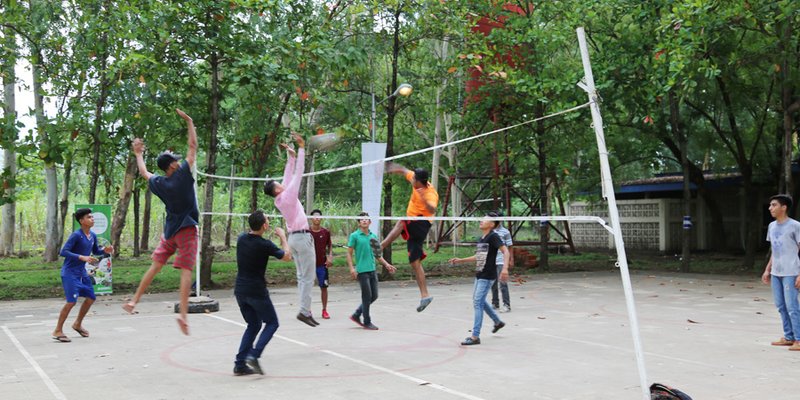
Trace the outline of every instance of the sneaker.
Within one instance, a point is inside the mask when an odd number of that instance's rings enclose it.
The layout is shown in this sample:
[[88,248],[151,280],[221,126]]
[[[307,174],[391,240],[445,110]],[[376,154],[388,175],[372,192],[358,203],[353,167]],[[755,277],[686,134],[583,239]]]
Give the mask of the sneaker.
[[428,297],[422,298],[419,305],[416,310],[418,311],[416,312],[421,312],[432,302],[433,298],[434,297],[430,296]]
[[251,373],[256,373],[262,375],[264,375],[263,371],[260,366],[258,359],[257,359],[253,357],[247,357],[245,362],[246,362],[247,367],[249,367],[253,372]]
[[793,351],[800,351],[800,341],[795,341],[792,346],[789,347],[788,350]]
[[492,307],[494,308],[492,309],[499,310],[500,307],[499,304],[494,304],[493,302]]
[[506,313],[511,312],[511,310],[510,306],[505,305],[498,311],[501,313]]
[[467,337],[464,341],[461,342],[462,347],[463,346],[478,345],[482,342],[480,342],[480,338]]
[[322,313],[322,318],[325,319],[330,319],[330,316],[326,310],[323,310]]
[[361,317],[354,314],[350,316],[350,320],[362,327],[364,327],[364,325],[361,321],[360,318]]
[[785,339],[786,338],[782,337],[777,341],[771,342],[771,345],[776,346],[792,346],[796,343],[794,341]]
[[301,313],[298,313],[296,318],[300,321],[310,326],[315,327],[320,324],[315,321],[311,315],[307,316]]
[[494,325],[492,332],[492,333],[496,333],[506,325],[503,321],[500,322]]
[[[368,323],[368,324],[363,325],[364,329],[371,330],[378,330],[379,328],[373,324],[372,323]],[[800,347],[800,344],[799,345]]]
[[246,365],[242,366],[235,366],[233,370],[233,374],[236,376],[251,375],[255,373],[253,369]]

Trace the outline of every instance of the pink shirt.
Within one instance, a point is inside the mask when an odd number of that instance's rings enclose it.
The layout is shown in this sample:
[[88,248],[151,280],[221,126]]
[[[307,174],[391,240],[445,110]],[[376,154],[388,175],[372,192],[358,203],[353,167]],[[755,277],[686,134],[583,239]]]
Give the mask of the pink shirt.
[[286,164],[282,184],[285,190],[275,197],[275,205],[279,210],[285,219],[287,228],[291,232],[301,230],[309,230],[309,224],[303,207],[298,198],[302,176],[304,172],[304,148],[300,148],[297,152],[297,158],[289,157]]

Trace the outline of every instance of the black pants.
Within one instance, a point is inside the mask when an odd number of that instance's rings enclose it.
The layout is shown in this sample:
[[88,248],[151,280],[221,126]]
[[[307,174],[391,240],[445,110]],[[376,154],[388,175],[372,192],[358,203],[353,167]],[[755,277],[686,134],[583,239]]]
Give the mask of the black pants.
[[363,322],[365,326],[371,323],[370,310],[370,306],[378,297],[378,280],[376,271],[369,272],[362,272],[357,275],[361,289],[362,303],[356,310],[355,315],[360,317],[363,313],[364,318]]

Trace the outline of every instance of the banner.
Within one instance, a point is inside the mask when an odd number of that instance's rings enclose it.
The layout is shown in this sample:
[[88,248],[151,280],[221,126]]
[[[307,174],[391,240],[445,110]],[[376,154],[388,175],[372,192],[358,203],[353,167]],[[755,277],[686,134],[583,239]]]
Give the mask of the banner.
[[[371,216],[382,216],[381,207],[384,172],[384,163],[376,163],[362,166],[362,209],[367,212]],[[362,162],[367,162],[382,159],[386,157],[386,149],[387,145],[384,143],[362,143]],[[371,219],[370,231],[380,238],[382,235],[378,219]]]
[[[82,208],[88,208],[92,210],[92,214],[94,218],[94,225],[91,229],[97,237],[98,245],[102,248],[111,245],[111,230],[112,207],[109,205],[75,204],[75,210]],[[102,259],[95,265],[88,263],[85,264],[88,275],[93,278],[95,294],[112,294],[112,257]],[[80,224],[73,218],[73,231],[81,228]]]

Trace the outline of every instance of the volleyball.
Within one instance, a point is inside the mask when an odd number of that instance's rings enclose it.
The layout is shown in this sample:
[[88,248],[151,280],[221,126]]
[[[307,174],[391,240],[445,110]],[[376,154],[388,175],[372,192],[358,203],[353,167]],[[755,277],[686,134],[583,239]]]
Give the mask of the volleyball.
[[324,152],[336,146],[340,141],[340,136],[335,133],[326,133],[328,134],[315,135],[311,137],[307,140],[307,144],[310,151]]

